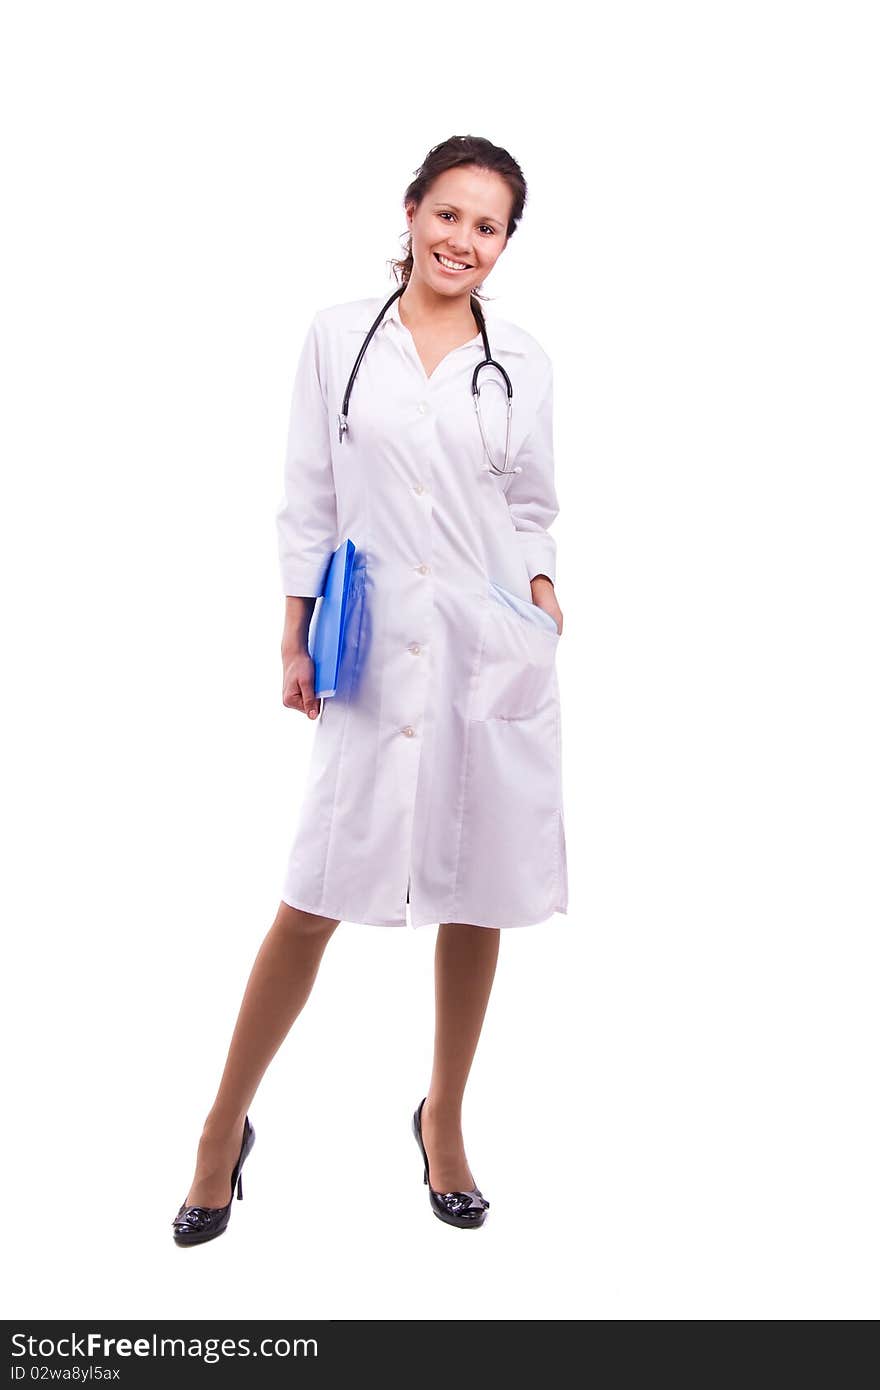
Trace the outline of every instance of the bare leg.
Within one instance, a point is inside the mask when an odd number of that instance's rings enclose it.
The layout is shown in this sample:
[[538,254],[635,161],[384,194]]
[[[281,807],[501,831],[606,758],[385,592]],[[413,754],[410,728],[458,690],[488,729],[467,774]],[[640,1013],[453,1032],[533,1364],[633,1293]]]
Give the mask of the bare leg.
[[448,922],[439,926],[435,950],[435,1038],[432,1074],[428,1094],[422,1112],[422,1135],[429,1161],[430,1187],[439,1192],[472,1190],[476,1185],[466,1159],[461,1128],[461,1105],[493,983],[499,949],[500,929]]
[[307,1000],[313,986],[324,950],[339,921],[301,911],[282,902],[273,924],[260,946],[247,983],[217,1095],[204,1123],[193,1180],[185,1204],[219,1208],[230,1201],[230,1176],[240,1152],[244,1119],[266,1069]]

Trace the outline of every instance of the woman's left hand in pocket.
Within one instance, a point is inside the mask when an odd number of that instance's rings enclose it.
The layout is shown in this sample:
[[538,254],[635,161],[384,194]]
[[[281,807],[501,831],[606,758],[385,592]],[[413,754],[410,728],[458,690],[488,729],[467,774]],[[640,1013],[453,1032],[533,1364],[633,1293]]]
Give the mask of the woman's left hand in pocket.
[[557,599],[554,585],[547,575],[539,575],[531,580],[531,589],[532,601],[550,615],[556,623],[559,635],[561,635],[563,626],[563,615]]

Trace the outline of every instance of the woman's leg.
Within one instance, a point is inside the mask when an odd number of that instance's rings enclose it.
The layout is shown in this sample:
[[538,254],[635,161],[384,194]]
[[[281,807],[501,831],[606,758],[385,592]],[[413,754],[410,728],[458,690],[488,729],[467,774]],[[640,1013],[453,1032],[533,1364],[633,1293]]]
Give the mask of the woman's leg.
[[422,1135],[429,1162],[430,1185],[436,1192],[469,1191],[476,1186],[465,1156],[461,1126],[461,1104],[493,983],[499,948],[500,929],[456,923],[440,924],[435,949],[435,1038],[432,1074],[428,1094],[421,1114]]
[[307,1000],[313,986],[324,950],[339,921],[304,912],[282,902],[273,924],[260,946],[247,983],[217,1095],[206,1119],[199,1145],[194,1179],[185,1200],[187,1206],[220,1207],[230,1201],[230,1177],[240,1152],[245,1117],[266,1069]]

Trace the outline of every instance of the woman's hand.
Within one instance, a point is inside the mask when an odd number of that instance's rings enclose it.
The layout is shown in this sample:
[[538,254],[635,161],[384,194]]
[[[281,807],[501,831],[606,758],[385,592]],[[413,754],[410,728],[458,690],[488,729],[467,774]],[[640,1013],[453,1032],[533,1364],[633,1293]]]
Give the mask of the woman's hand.
[[287,596],[286,601],[284,629],[281,646],[283,677],[282,701],[284,706],[306,713],[309,718],[316,718],[319,712],[319,705],[314,693],[314,662],[308,651],[308,636],[316,598],[312,596],[305,597]]
[[558,632],[561,636],[563,624],[563,616],[557,600],[554,585],[547,575],[537,575],[531,581],[531,587],[532,601],[550,615],[556,623]]
[[297,648],[282,648],[283,680],[282,701],[283,705],[307,714],[310,719],[316,718],[319,712],[319,704],[314,693],[314,662],[307,649]]

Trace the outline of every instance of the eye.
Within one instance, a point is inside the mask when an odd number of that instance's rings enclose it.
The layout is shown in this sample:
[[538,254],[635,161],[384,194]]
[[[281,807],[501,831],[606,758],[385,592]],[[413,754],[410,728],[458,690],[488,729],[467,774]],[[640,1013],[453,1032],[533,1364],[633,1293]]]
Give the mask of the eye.
[[[480,224],[481,229],[483,229],[491,235],[495,235],[495,229],[488,224]],[[454,217],[453,213],[449,211],[445,211],[441,210],[438,214],[439,218]]]

